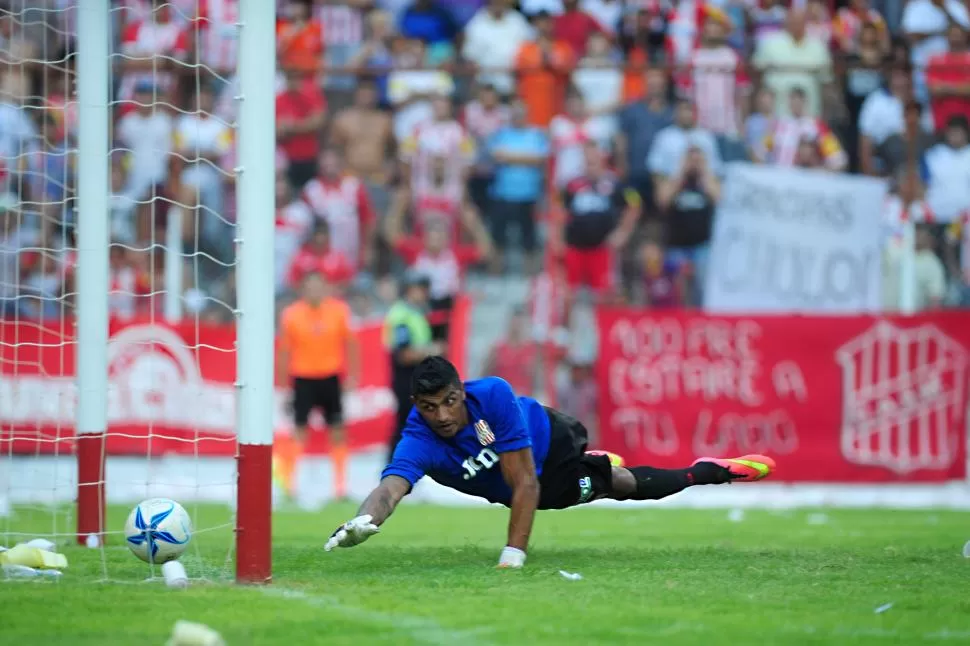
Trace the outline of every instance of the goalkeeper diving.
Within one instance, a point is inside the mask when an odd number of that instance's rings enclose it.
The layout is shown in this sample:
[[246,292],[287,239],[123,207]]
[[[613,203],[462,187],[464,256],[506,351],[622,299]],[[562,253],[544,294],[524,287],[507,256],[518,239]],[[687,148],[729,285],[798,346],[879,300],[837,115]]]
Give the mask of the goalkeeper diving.
[[684,469],[662,469],[645,466],[624,467],[620,457],[606,452],[587,451],[588,434],[581,422],[526,396],[517,396],[506,381],[495,376],[462,383],[454,366],[441,356],[432,356],[417,365],[411,379],[411,397],[414,404],[392,458],[383,471],[379,485],[364,500],[355,517],[334,530],[324,549],[355,546],[375,534],[421,477],[426,475],[446,487],[510,507],[507,541],[497,564],[504,569],[523,567],[536,510],[563,509],[600,499],[627,500],[659,500],[692,486],[754,481],[767,477],[776,467],[771,457],[750,454],[737,458],[700,458]]

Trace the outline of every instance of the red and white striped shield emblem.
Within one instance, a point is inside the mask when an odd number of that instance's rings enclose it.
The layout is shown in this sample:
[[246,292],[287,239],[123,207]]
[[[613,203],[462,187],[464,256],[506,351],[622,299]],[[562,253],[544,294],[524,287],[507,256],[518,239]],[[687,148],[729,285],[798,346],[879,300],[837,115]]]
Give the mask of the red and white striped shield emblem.
[[843,374],[843,417],[841,437],[842,454],[849,463],[881,467],[903,475],[921,469],[946,470],[959,456],[959,434],[965,431],[967,369],[970,359],[964,347],[930,323],[904,329],[884,321],[876,324],[841,347],[836,357]]
[[485,420],[479,420],[474,425],[477,437],[479,441],[483,446],[487,446],[495,441],[495,437],[494,434]]

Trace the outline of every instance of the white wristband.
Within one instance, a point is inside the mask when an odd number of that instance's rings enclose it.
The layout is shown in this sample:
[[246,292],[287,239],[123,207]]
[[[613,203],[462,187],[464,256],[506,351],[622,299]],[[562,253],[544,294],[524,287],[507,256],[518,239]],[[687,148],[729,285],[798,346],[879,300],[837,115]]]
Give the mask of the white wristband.
[[526,558],[526,554],[524,551],[513,547],[505,546],[502,551],[499,562],[499,567],[509,567],[518,568],[524,565]]

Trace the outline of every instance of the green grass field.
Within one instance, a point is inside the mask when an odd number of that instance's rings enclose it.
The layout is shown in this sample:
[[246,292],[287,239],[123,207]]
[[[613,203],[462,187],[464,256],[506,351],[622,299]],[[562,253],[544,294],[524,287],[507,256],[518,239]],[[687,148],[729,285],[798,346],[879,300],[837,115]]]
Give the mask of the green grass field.
[[[0,642],[16,646],[49,645],[164,644],[178,618],[202,622],[221,632],[229,645],[384,644],[449,644],[468,646],[499,644],[675,644],[679,646],[729,644],[867,644],[970,643],[970,562],[960,552],[970,535],[970,515],[951,512],[827,511],[824,525],[808,522],[817,509],[788,512],[747,511],[743,522],[731,522],[726,511],[699,511],[595,508],[539,514],[527,568],[520,572],[499,571],[492,567],[504,542],[507,511],[496,508],[444,508],[404,504],[379,535],[359,547],[324,554],[322,544],[333,527],[353,514],[353,506],[331,506],[320,514],[280,513],[274,519],[274,584],[251,589],[217,582],[195,584],[187,590],[172,590],[159,583],[143,583],[148,570],[115,539],[102,551],[65,548],[71,566],[60,582],[27,581],[0,583]],[[194,550],[185,559],[191,575],[222,573],[231,534],[225,530],[196,534]],[[18,530],[50,529],[50,520],[35,512],[3,522]],[[205,508],[195,512],[197,526],[214,526],[228,517],[225,509]],[[120,529],[127,509],[111,509],[113,527]],[[100,584],[103,553],[112,582]],[[581,573],[583,580],[569,581],[559,571]],[[892,607],[878,615],[874,609],[890,602]]]

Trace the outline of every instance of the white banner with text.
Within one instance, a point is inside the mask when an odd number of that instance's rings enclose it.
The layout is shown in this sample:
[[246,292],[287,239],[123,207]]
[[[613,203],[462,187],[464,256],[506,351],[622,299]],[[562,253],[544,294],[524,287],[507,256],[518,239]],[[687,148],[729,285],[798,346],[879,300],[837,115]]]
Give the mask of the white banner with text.
[[736,162],[728,167],[723,194],[714,223],[710,263],[707,273],[704,307],[710,313],[824,313],[857,314],[881,310],[881,256],[885,234],[882,215],[888,185],[882,180],[811,170],[762,166]]

